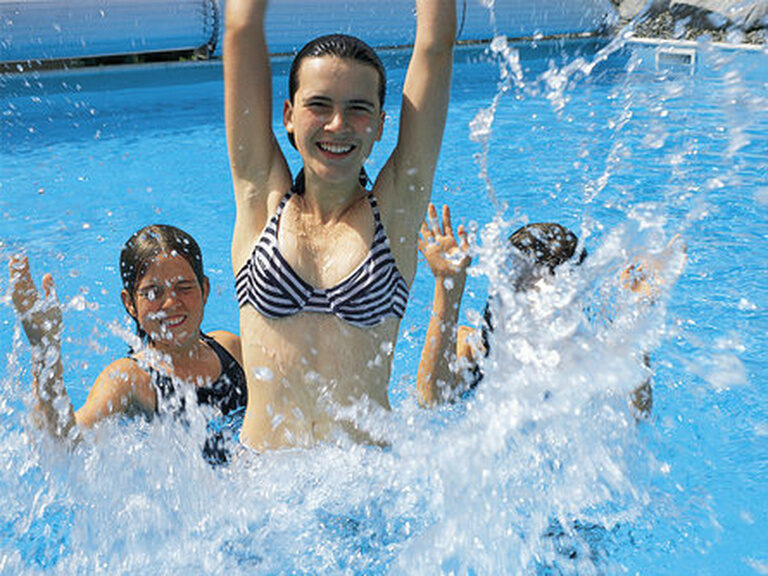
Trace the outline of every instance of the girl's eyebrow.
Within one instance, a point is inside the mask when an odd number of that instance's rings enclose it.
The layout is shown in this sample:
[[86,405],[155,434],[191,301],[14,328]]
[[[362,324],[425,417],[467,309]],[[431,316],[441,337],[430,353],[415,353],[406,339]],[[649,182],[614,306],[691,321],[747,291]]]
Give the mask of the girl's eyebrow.
[[[331,103],[334,101],[331,97],[320,94],[311,94],[304,98],[303,102],[305,103],[314,102],[327,103]],[[355,98],[347,101],[347,103],[351,105],[362,105],[374,109],[376,104],[371,100],[364,98]]]
[[367,99],[353,99],[349,101],[349,104],[356,105],[362,105],[370,108],[373,109],[375,108],[375,104],[374,102]]
[[319,94],[310,94],[303,99],[304,102],[331,102],[332,100],[330,97]]
[[[164,284],[168,285],[175,282],[176,285],[185,284],[194,284],[195,280],[183,277],[178,277],[165,282]],[[139,286],[138,290],[145,290],[154,289],[158,288],[161,284],[154,282],[148,284]]]

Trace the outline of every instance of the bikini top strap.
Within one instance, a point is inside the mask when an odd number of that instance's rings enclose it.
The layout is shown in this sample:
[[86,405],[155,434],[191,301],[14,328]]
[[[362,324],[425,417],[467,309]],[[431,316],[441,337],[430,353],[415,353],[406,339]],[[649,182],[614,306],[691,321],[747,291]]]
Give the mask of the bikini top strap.
[[288,201],[292,196],[295,192],[293,188],[284,195],[279,204],[274,215],[273,214],[272,220],[277,222],[280,218],[283,211]]
[[380,210],[379,212],[378,204],[372,190],[368,190],[367,197],[369,202],[373,213],[375,224],[377,228],[383,228],[381,221]]

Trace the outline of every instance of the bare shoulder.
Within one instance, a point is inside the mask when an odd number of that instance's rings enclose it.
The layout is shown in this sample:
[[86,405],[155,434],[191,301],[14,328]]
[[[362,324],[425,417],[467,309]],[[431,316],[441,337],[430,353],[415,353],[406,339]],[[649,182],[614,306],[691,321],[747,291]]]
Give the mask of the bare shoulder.
[[108,365],[102,372],[96,381],[107,380],[121,385],[135,383],[144,380],[149,381],[149,376],[139,365],[135,360],[127,357],[117,359]]
[[127,357],[115,360],[102,371],[94,385],[94,389],[100,387],[111,394],[118,396],[122,399],[126,398],[146,408],[150,403],[153,410],[156,399],[155,391],[150,382],[150,375],[133,359]]
[[242,357],[241,340],[239,336],[230,332],[221,330],[219,331],[214,331],[207,334],[213,338],[216,342],[225,348],[236,360],[242,366],[243,362]]
[[157,401],[156,393],[151,383],[149,374],[141,368],[137,362],[128,358],[119,358],[106,367],[97,378],[89,393],[85,403],[76,413],[77,424],[84,426],[90,426],[114,413],[132,414],[137,412],[150,413],[155,410]]

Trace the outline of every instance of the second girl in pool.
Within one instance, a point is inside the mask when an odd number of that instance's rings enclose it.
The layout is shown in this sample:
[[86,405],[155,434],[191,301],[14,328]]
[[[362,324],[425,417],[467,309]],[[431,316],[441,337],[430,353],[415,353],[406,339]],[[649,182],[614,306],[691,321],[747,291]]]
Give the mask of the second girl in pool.
[[236,335],[220,330],[206,334],[200,331],[210,283],[203,270],[202,253],[194,239],[182,230],[169,225],[150,225],[138,231],[127,241],[120,254],[120,270],[124,288],[121,297],[125,309],[134,320],[143,344],[126,356],[113,361],[97,378],[83,406],[75,411],[66,392],[61,354],[61,310],[56,299],[50,274],[43,277],[44,297],[36,290],[26,257],[16,255],[10,262],[11,294],[14,305],[32,349],[36,422],[55,437],[72,440],[80,437],[80,431],[114,415],[184,415],[187,396],[197,405],[209,407],[211,415],[222,425],[211,426],[202,452],[210,463],[221,463],[227,460],[229,452],[227,439],[246,403],[245,379],[241,368],[240,341]]

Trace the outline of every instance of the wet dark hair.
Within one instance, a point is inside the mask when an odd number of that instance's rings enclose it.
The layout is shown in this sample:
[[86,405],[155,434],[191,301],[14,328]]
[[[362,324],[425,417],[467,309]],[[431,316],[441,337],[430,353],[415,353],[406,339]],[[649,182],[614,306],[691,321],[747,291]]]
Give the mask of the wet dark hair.
[[[156,224],[145,227],[134,233],[125,244],[120,254],[120,272],[123,286],[133,302],[136,288],[153,260],[160,254],[170,254],[182,256],[190,265],[202,290],[205,279],[202,254],[197,242],[188,234],[182,230],[171,225]],[[149,337],[141,328],[136,317],[135,319],[137,333],[145,342]]]
[[[574,255],[578,244],[578,237],[571,231],[557,223],[532,223],[517,230],[508,238],[508,242],[518,251],[528,258],[535,268],[546,267],[553,274],[556,267],[571,259]],[[586,256],[586,251],[582,249],[577,263],[581,263]]]
[[[293,59],[289,74],[289,98],[292,103],[299,85],[298,74],[302,61],[308,58],[317,58],[325,56],[332,56],[344,59],[350,59],[373,67],[377,72],[379,81],[378,90],[379,106],[383,109],[386,92],[386,73],[383,64],[374,49],[363,41],[356,37],[343,34],[332,34],[315,38],[303,46]],[[289,133],[288,138],[292,146],[296,147],[293,135]]]
[[[518,229],[509,236],[508,241],[512,248],[521,254],[532,267],[515,280],[515,291],[525,290],[526,281],[536,272],[544,268],[554,274],[555,268],[570,260],[575,256],[578,245],[578,237],[571,231],[558,223],[532,223]],[[483,314],[483,322],[481,330],[481,341],[484,348],[484,354],[487,358],[490,351],[489,336],[495,328],[491,303],[491,297],[486,302]],[[483,376],[478,365],[473,371],[473,381],[469,387],[473,388],[479,383]],[[580,265],[587,256],[586,250],[582,248],[575,263]]]

